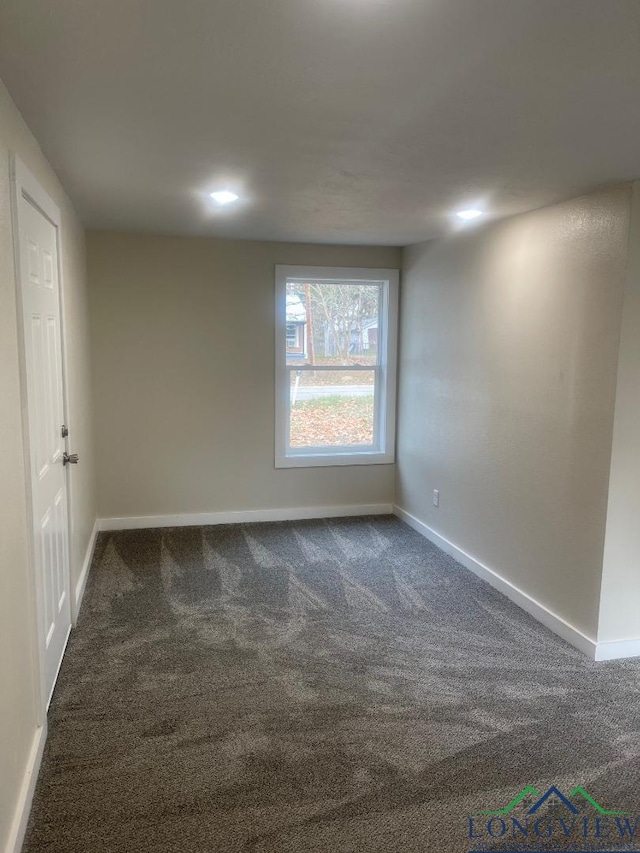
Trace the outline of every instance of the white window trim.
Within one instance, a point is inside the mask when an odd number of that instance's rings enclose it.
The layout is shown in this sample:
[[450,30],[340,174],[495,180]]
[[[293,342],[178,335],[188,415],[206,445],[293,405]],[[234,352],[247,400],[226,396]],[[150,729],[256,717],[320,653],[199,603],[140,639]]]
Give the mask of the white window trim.
[[[397,343],[399,283],[399,271],[395,269],[365,268],[349,268],[277,265],[275,274],[275,468],[357,465],[390,464],[395,461]],[[291,279],[332,282],[357,281],[383,282],[378,346],[381,355],[378,373],[380,380],[376,385],[376,398],[374,406],[374,430],[378,435],[377,448],[356,450],[352,447],[304,448],[293,451],[288,447],[289,407],[289,368],[286,363],[286,284]],[[319,365],[318,370],[331,368]]]

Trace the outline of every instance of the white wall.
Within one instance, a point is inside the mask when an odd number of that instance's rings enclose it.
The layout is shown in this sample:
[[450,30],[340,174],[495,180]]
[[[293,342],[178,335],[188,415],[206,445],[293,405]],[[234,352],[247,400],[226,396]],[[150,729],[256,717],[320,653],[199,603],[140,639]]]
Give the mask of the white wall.
[[88,237],[99,503],[100,517],[121,517],[341,505],[392,503],[394,491],[394,465],[275,470],[274,465],[274,266],[280,264],[399,267],[399,249],[267,243],[199,238],[181,238],[89,232]]
[[[397,504],[595,641],[597,630],[617,366],[630,210],[630,187],[620,186],[497,223],[463,230],[448,238],[407,248],[404,252],[401,323]],[[440,489],[440,508],[432,507],[431,492]]]
[[32,578],[27,557],[28,529],[18,352],[18,331],[10,193],[10,152],[16,152],[62,210],[62,254],[64,277],[70,411],[69,420],[74,449],[80,453],[83,462],[72,473],[71,486],[72,535],[71,546],[72,580],[74,586],[79,576],[95,517],[95,505],[93,481],[88,338],[88,310],[86,289],[84,231],[67,197],[4,87],[0,82],[0,401],[0,603],[0,850],[4,850],[8,839],[29,754],[36,729],[35,684],[36,639],[31,632]]
[[640,640],[640,182],[633,185],[632,214],[617,382],[613,444],[604,561],[599,631],[599,642]]

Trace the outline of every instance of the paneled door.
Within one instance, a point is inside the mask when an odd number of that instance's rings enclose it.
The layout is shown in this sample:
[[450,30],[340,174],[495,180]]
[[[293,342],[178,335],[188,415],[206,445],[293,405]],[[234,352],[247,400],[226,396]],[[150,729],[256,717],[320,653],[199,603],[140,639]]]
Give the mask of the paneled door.
[[33,524],[33,555],[40,650],[42,698],[45,708],[49,704],[71,627],[67,485],[65,445],[62,339],[58,250],[59,213],[25,168],[16,162],[16,193],[19,265],[28,419],[28,436]]

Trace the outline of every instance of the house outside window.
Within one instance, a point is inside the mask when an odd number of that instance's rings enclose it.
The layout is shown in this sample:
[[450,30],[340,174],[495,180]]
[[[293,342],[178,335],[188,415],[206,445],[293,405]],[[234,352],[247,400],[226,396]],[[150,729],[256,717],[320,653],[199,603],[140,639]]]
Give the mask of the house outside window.
[[381,464],[394,462],[398,270],[278,266],[276,270],[276,467],[307,467],[323,465]]
[[292,292],[286,294],[286,350],[288,359],[298,359],[302,360],[306,359],[307,355],[306,340],[307,342],[307,314],[305,306],[299,296],[296,293]]

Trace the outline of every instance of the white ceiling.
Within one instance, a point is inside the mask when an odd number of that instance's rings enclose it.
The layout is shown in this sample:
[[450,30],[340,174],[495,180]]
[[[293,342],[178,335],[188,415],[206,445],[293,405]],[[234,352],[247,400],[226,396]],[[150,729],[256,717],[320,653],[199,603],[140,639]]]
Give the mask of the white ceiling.
[[[100,0],[2,0],[0,7],[0,74],[89,227],[294,241],[406,244],[434,236],[451,227],[449,215],[455,208],[483,204],[495,217],[531,209],[606,183],[640,176],[640,0]],[[218,210],[203,194],[219,187],[235,189],[244,201]]]

